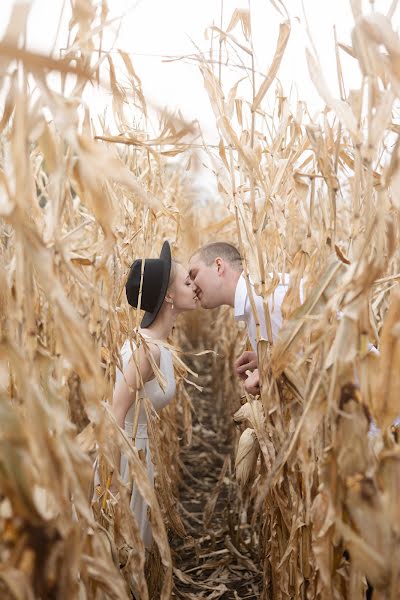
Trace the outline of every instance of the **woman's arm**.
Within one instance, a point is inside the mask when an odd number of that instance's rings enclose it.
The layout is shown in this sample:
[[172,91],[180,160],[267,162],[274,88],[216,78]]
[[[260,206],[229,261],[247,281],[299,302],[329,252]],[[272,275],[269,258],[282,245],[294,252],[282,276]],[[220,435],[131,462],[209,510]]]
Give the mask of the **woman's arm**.
[[[137,390],[141,389],[143,384],[152,379],[153,375],[153,370],[142,345],[129,362],[123,373],[124,377],[119,380],[115,387],[112,402],[112,411],[119,426],[124,429],[126,415],[135,400]],[[160,359],[160,351],[158,346],[152,344],[149,348],[157,365],[159,365]],[[116,482],[116,475],[113,471],[110,483],[110,492],[115,495],[117,491]],[[120,451],[118,449],[113,457],[115,466],[120,464]],[[138,368],[141,376],[140,378],[138,374]]]
[[[144,383],[152,379],[154,376],[153,370],[144,350],[143,345],[141,345],[138,352],[132,357],[124,371],[124,377],[119,380],[115,387],[113,397],[112,406],[112,410],[118,424],[123,429],[126,415],[135,400],[137,390],[141,389]],[[160,359],[160,351],[158,345],[152,344],[148,347],[157,365],[159,365]],[[138,368],[140,375],[138,374]]]

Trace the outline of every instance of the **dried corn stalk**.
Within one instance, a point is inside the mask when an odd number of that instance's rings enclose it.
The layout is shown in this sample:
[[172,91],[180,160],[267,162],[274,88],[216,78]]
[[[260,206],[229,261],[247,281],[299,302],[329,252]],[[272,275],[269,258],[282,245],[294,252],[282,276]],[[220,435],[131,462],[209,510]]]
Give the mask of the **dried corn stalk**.
[[[394,509],[399,475],[397,433],[392,421],[400,415],[398,384],[399,298],[400,240],[398,193],[398,162],[399,38],[388,17],[375,13],[364,17],[359,6],[351,48],[338,46],[338,71],[340,75],[340,47],[358,61],[364,76],[361,89],[336,99],[313,51],[307,53],[311,78],[328,108],[312,122],[302,102],[293,107],[278,83],[271,85],[289,34],[288,24],[282,24],[278,46],[269,74],[261,81],[254,69],[250,31],[245,29],[241,41],[236,12],[228,32],[216,31],[224,48],[233,47],[247,70],[248,80],[236,81],[229,91],[220,83],[229,79],[223,70],[216,74],[212,61],[202,56],[201,70],[220,134],[219,153],[207,150],[225,206],[219,209],[217,225],[203,224],[202,241],[221,239],[238,242],[257,292],[267,299],[279,281],[278,273],[290,273],[290,286],[281,310],[286,321],[271,349],[271,338],[259,341],[258,354],[263,385],[260,399],[243,405],[233,418],[250,426],[239,440],[237,462],[242,465],[244,438],[253,449],[256,434],[262,459],[253,494],[264,562],[264,598],[364,598],[367,578],[381,598],[395,598],[400,588],[398,526]],[[221,320],[211,343],[228,358],[237,333]],[[236,393],[236,410],[240,393],[227,381],[233,364],[227,361],[221,383],[227,387],[227,398]],[[301,278],[304,283],[306,302],[299,308]],[[380,350],[380,357],[369,353],[371,342]],[[267,111],[266,100],[275,107]],[[268,302],[264,302],[268,324]]]
[[[190,403],[182,388],[185,369],[178,371],[179,392],[162,423],[154,423],[152,443],[159,473],[156,496],[137,451],[116,425],[109,409],[116,369],[120,366],[119,349],[140,318],[126,304],[123,285],[132,260],[156,251],[166,237],[175,245],[180,235],[184,203],[183,174],[168,169],[168,152],[179,152],[178,141],[194,129],[172,115],[160,114],[160,131],[147,132],[147,109],[141,86],[128,55],[98,54],[108,17],[107,2],[72,1],[69,42],[60,59],[27,51],[24,38],[30,3],[16,3],[0,47],[1,88],[5,98],[0,117],[0,264],[1,340],[0,347],[1,399],[0,550],[2,558],[1,597],[42,598],[130,598],[130,588],[139,592],[142,599],[150,598],[144,570],[145,552],[123,486],[118,504],[109,491],[116,447],[127,454],[133,480],[151,508],[154,538],[162,564],[159,581],[162,599],[171,597],[172,565],[166,525],[183,535],[182,525],[174,507],[178,474],[176,469],[178,449],[175,423],[178,410],[185,409],[185,426],[190,430]],[[87,84],[108,87],[112,101],[114,122],[130,135],[131,144],[117,145],[94,139],[113,141],[109,124],[90,111],[84,100]],[[98,498],[92,507],[94,459],[100,459]],[[132,114],[141,127],[132,128]]]

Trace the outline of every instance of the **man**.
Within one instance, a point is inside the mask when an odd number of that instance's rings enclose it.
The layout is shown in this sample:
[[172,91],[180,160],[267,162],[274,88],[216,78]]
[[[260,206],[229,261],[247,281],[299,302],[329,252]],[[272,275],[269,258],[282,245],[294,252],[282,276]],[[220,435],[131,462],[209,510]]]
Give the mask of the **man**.
[[[193,254],[189,262],[189,274],[195,285],[198,300],[203,308],[211,309],[223,305],[228,305],[234,308],[235,320],[246,322],[249,338],[254,351],[246,351],[235,361],[235,368],[239,377],[245,381],[245,387],[248,392],[254,394],[259,393],[259,378],[257,356],[256,323],[254,317],[243,271],[242,260],[240,253],[233,245],[225,242],[214,242],[205,245]],[[282,325],[281,305],[288,288],[288,282],[281,281],[268,301],[272,332],[272,342],[276,337]],[[264,313],[263,299],[255,293],[254,287],[250,284],[260,327],[261,338],[268,339]],[[248,370],[252,371],[250,376],[245,375]]]

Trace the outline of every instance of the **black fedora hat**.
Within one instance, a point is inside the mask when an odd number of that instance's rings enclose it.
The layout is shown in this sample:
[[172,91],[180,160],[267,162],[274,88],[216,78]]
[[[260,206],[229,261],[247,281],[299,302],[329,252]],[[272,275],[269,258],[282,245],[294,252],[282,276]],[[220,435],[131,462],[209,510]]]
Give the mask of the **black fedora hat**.
[[[141,323],[141,328],[148,328],[153,322],[160,310],[167,291],[170,278],[171,266],[171,252],[169,242],[165,241],[158,259],[145,259],[144,264],[143,281],[140,308],[146,311]],[[126,293],[127,299],[130,305],[137,308],[139,300],[139,296],[142,267],[142,259],[138,259],[132,264],[126,284]]]

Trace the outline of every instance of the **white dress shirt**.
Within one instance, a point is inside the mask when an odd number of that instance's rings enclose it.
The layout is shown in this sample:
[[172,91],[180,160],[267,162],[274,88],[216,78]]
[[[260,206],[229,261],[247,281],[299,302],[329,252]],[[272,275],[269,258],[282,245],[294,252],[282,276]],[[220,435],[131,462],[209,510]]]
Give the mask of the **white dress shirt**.
[[[251,305],[250,299],[247,292],[247,287],[243,272],[238,281],[235,293],[234,306],[234,316],[236,321],[244,321],[247,326],[248,334],[253,350],[257,352],[256,325]],[[270,316],[272,332],[272,341],[275,340],[282,325],[282,317],[281,306],[289,286],[289,277],[279,274],[280,282],[268,299],[268,304]],[[260,326],[260,333],[261,337],[268,340],[267,331],[265,320],[263,302],[263,298],[255,293],[253,284],[251,284],[254,302],[258,317]],[[301,285],[301,296],[303,295]]]

